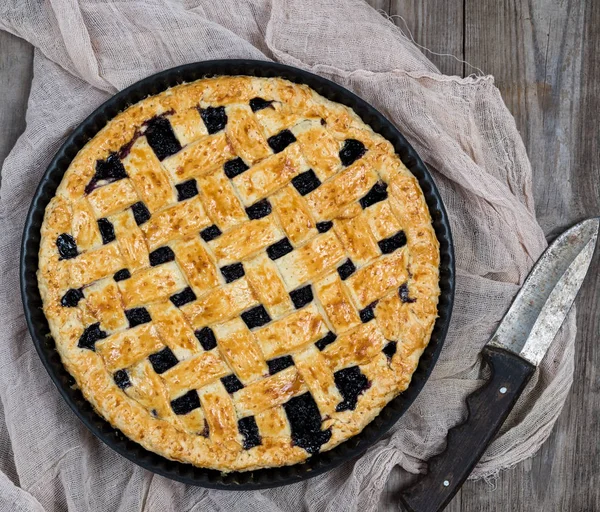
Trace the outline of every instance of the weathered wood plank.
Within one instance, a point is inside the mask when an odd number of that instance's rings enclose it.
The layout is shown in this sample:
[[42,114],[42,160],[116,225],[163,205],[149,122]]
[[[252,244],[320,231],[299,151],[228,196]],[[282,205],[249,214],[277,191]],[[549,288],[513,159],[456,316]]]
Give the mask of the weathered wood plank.
[[33,47],[23,40],[3,31],[0,31],[0,91],[3,91],[0,95],[0,169],[4,160],[25,128],[25,114],[27,101],[29,94],[32,77]]
[[387,15],[389,14],[390,2],[390,0],[366,0],[369,5],[378,10],[381,11]]
[[[600,214],[600,146],[594,126],[600,103],[600,69],[597,56],[600,49],[600,35],[597,30],[600,19],[600,5],[592,0],[479,1],[466,0],[465,59],[496,77],[496,81],[522,135],[533,166],[536,213],[546,233],[552,236],[581,218]],[[578,333],[575,356],[575,381],[570,396],[550,438],[533,458],[500,475],[493,490],[484,482],[469,482],[462,488],[462,511],[520,510],[533,511],[600,510],[600,421],[596,412],[600,406],[599,373],[600,351],[597,342],[600,331],[599,276],[600,256],[596,254],[578,301]]]
[[[390,0],[390,14],[393,18],[394,22],[409,38],[412,33],[413,40],[421,46],[424,53],[438,68],[443,74],[464,76],[465,68],[462,61],[464,48],[464,36],[463,32],[464,20],[463,0]],[[473,70],[467,69],[466,73],[470,74]]]

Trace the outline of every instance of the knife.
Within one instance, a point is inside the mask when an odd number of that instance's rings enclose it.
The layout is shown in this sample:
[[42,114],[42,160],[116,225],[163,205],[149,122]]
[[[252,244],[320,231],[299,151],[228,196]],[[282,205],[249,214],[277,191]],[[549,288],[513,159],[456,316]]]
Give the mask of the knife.
[[491,339],[482,349],[482,358],[492,371],[489,380],[466,399],[468,414],[466,421],[448,432],[447,445],[444,451],[429,460],[427,474],[401,493],[400,500],[409,512],[437,512],[443,510],[465,481],[500,428],[544,356],[567,315],[585,277],[593,255],[599,230],[600,218],[591,218],[577,224],[559,236],[547,249],[531,271]]

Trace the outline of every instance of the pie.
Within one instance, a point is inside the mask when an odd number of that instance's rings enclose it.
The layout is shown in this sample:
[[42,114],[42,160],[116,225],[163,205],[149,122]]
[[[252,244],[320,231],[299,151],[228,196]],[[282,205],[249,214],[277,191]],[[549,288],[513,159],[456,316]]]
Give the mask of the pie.
[[388,402],[407,388],[436,321],[439,290],[439,246],[421,188],[388,141],[373,131],[348,107],[329,101],[306,86],[275,78],[222,76],[180,85],[138,102],[113,118],[73,159],[46,211],[41,232],[38,278],[45,313],[62,362],[94,409],[128,438],[169,459],[227,472],[297,464],[358,434]]

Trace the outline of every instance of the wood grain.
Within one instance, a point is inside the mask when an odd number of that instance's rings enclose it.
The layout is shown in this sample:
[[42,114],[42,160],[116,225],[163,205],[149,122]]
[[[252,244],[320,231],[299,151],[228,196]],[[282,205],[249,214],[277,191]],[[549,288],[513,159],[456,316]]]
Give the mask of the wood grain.
[[[474,71],[459,61],[463,59],[493,75],[525,141],[533,165],[536,212],[546,233],[551,237],[581,218],[600,214],[600,142],[596,128],[600,102],[600,3],[595,0],[368,0],[372,6],[394,16],[394,22],[406,33],[408,28],[417,43],[437,53],[452,53],[458,60],[425,52],[443,73],[463,76]],[[492,485],[482,481],[467,483],[447,508],[447,512],[528,511],[600,511],[600,369],[600,255],[597,251],[578,301],[575,381],[570,396],[550,438],[534,457],[500,474]],[[0,165],[24,128],[25,110],[32,74],[32,48],[10,34],[0,33]],[[399,510],[398,489],[407,477],[397,469],[392,472],[379,509],[383,511]]]
[[[408,37],[413,39],[421,48],[423,52],[438,68],[443,74],[465,76],[465,66],[462,61],[464,50],[464,7],[463,0],[390,0],[390,14],[393,18],[394,22]],[[469,70],[467,74],[473,72]]]
[[25,113],[32,77],[33,47],[26,42],[8,33],[0,31],[0,161],[0,167],[19,136],[25,130]]

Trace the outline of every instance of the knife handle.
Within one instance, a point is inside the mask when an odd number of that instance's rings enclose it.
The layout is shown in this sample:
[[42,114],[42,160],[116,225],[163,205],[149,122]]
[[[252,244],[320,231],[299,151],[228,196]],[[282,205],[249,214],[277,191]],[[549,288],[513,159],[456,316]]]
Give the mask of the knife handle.
[[444,451],[430,459],[428,463],[428,473],[400,494],[400,500],[409,512],[438,512],[444,509],[468,477],[505,420],[535,370],[535,366],[516,355],[500,348],[485,346],[482,352],[483,361],[491,368],[491,376],[487,383],[466,398],[468,414],[466,421],[448,431],[447,445]]

